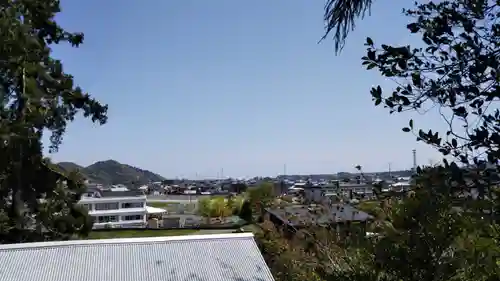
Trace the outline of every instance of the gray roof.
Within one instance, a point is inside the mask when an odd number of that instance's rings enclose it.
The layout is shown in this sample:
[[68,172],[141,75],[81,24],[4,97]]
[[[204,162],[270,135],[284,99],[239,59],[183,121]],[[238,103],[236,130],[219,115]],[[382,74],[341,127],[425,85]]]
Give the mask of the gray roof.
[[182,280],[191,281],[219,281],[223,280],[240,281],[270,281],[274,280],[257,246],[251,233],[195,235],[167,237],[89,240],[32,243],[0,245],[0,281],[136,281],[140,280],[149,281],[178,281]]
[[317,214],[311,213],[307,205],[295,205],[282,208],[266,209],[272,215],[291,226],[298,227],[313,221],[317,223],[330,223],[336,220],[337,222],[358,221],[362,222],[373,219],[372,216],[347,204],[339,205],[341,204],[336,204],[329,206],[323,206],[327,209]]
[[367,213],[357,209],[352,206],[348,204],[335,204],[330,207],[331,209],[332,215],[335,215],[337,219],[341,220],[342,221],[365,221],[373,218]]

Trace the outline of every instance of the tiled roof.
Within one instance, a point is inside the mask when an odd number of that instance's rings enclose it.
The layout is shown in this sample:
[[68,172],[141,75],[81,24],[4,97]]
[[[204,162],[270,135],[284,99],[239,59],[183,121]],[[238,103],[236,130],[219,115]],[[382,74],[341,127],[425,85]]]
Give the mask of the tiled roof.
[[365,221],[373,218],[371,216],[367,213],[357,209],[350,205],[346,204],[340,205],[336,204],[332,206],[330,206],[332,214],[334,214],[336,218],[342,221]]
[[157,281],[223,281],[227,280],[242,281],[250,280],[269,281],[274,280],[257,246],[251,233],[198,235],[171,237],[137,238],[32,243],[0,245],[0,281]]
[[366,221],[374,218],[368,214],[353,207],[347,204],[339,205],[338,203],[331,206],[325,206],[327,210],[322,210],[317,214],[309,212],[309,207],[305,205],[296,205],[292,207],[277,208],[273,209],[269,208],[265,210],[278,219],[285,222],[289,225],[296,227],[302,226],[306,223],[312,222],[312,218],[316,223],[330,223],[334,221],[341,222],[352,221]]

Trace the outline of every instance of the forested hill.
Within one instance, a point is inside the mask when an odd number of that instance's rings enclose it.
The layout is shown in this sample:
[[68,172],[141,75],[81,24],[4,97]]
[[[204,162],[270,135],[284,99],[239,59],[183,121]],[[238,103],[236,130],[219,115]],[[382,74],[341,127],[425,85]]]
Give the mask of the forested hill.
[[79,170],[83,176],[92,182],[107,185],[115,184],[136,185],[146,184],[150,182],[155,182],[165,180],[163,177],[150,171],[141,169],[130,165],[120,163],[114,160],[107,160],[105,161],[100,161],[86,167],[81,166],[72,162],[61,162],[57,164],[65,171],[70,171]]

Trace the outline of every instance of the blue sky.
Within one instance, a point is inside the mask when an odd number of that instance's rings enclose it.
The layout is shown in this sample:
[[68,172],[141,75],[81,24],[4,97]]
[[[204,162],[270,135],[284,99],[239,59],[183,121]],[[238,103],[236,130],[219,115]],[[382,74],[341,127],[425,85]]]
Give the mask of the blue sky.
[[[59,152],[50,156],[57,161],[72,161],[85,166],[99,160],[112,159],[156,172],[166,177],[216,177],[223,168],[224,176],[244,177],[281,174],[286,163],[288,173],[329,173],[354,170],[356,164],[362,165],[366,171],[386,170],[390,162],[393,169],[410,169],[412,162],[411,149],[417,149],[419,165],[439,160],[441,156],[425,145],[416,143],[414,137],[401,131],[412,115],[389,115],[387,110],[374,107],[369,92],[370,86],[380,84],[388,90],[395,85],[374,72],[362,69],[360,57],[365,54],[364,39],[369,35],[377,42],[400,44],[413,42],[405,28],[408,19],[401,15],[402,6],[396,6],[390,1],[377,1],[370,16],[361,21],[349,37],[344,51],[336,57],[331,40],[316,44],[323,34],[323,1],[292,0],[288,1],[180,0],[152,0],[144,1],[122,0],[98,0],[76,1],[64,0],[62,4],[63,11],[57,18],[66,29],[85,32],[85,44],[77,50],[63,45],[54,48],[54,56],[63,60],[65,70],[75,76],[77,84],[110,107],[108,124],[100,127],[82,118],[70,125]],[[435,114],[416,117],[415,124],[427,128],[443,127]]]

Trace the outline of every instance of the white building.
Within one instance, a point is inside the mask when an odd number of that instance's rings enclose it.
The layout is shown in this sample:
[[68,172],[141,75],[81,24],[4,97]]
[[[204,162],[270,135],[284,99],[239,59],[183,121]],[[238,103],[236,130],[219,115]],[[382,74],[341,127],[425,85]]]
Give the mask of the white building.
[[407,190],[409,190],[411,185],[409,181],[405,181],[407,182],[398,182],[394,183],[389,186],[391,191],[398,192],[403,192]]
[[147,223],[147,215],[146,196],[140,191],[95,191],[84,194],[78,203],[87,208],[90,216],[94,219],[94,229],[107,228],[105,227],[118,228],[137,228],[146,227]]
[[373,188],[371,185],[360,183],[362,184],[352,183],[339,183],[339,185],[315,186],[304,189],[305,199],[310,202],[320,203],[329,202],[330,199],[335,198],[349,198],[351,192],[355,195],[363,195],[367,198],[371,198],[373,195]]
[[116,184],[118,185],[114,185],[108,190],[113,191],[129,191],[129,190],[125,185],[121,184]]

